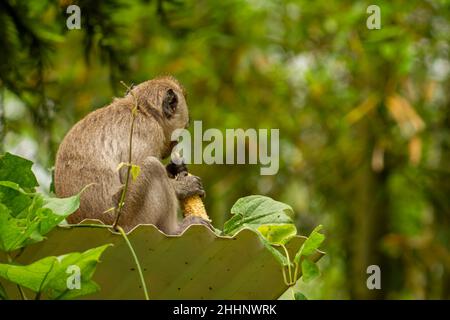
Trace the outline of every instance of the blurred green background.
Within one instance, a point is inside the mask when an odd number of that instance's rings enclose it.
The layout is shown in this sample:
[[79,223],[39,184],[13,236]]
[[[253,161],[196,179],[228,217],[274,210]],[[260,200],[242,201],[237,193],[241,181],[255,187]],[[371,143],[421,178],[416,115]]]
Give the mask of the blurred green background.
[[[0,138],[1,149],[33,159],[42,190],[48,192],[56,150],[64,135],[78,119],[125,93],[119,81],[136,84],[159,75],[172,74],[186,87],[192,120],[203,120],[203,128],[280,128],[280,170],[276,176],[260,176],[260,165],[192,165],[191,172],[202,177],[207,194],[206,205],[216,227],[221,228],[234,202],[240,197],[252,194],[263,194],[291,205],[296,213],[297,226],[303,235],[319,224],[324,225],[327,238],[324,247],[328,254],[321,262],[322,276],[308,285],[299,284],[310,299],[359,299],[372,298],[395,299],[450,299],[450,202],[449,15],[449,1],[305,1],[233,0],[229,1],[181,0],[46,1],[2,0],[0,6]],[[366,26],[367,8],[372,3],[381,7],[381,30],[369,30]],[[72,3],[81,7],[81,30],[68,30],[66,9]],[[367,290],[367,266],[381,266],[382,290]]]

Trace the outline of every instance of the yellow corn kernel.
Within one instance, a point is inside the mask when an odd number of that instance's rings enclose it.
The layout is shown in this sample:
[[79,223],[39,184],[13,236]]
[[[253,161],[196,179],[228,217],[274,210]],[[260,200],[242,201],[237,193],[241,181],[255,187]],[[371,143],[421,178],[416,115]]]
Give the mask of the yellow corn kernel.
[[202,200],[200,196],[197,195],[186,198],[183,202],[183,210],[184,216],[188,216],[190,215],[194,216],[198,216],[208,221],[211,221],[207,214]]

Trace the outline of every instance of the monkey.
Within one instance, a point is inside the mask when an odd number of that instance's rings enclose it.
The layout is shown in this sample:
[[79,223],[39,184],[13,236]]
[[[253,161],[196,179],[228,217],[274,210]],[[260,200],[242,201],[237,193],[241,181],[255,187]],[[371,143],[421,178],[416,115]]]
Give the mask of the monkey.
[[67,197],[79,193],[85,186],[92,184],[81,193],[79,209],[66,219],[71,224],[79,223],[85,219],[97,219],[108,225],[113,225],[115,218],[114,210],[107,210],[118,206],[128,172],[126,166],[117,171],[118,164],[128,161],[130,143],[129,139],[132,110],[136,104],[138,112],[135,118],[132,140],[132,163],[140,166],[140,173],[135,181],[130,180],[118,225],[128,232],[140,224],[152,224],[168,235],[181,234],[190,224],[203,224],[212,227],[208,222],[198,217],[187,216],[180,222],[178,218],[179,201],[194,195],[204,197],[205,193],[200,178],[192,175],[182,174],[175,178],[161,161],[168,157],[177,142],[170,139],[174,130],[188,128],[189,116],[185,90],[174,77],[165,76],[146,81],[132,88],[122,97],[116,98],[109,104],[90,113],[74,125],[61,142],[56,155],[54,178],[55,193],[59,197]]

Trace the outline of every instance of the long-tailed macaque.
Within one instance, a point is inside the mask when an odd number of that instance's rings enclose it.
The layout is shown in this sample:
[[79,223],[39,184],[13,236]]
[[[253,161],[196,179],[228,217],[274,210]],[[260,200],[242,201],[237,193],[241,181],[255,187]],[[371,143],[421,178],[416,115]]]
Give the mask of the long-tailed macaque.
[[78,223],[85,219],[98,219],[107,224],[112,224],[115,218],[114,211],[108,210],[113,207],[117,207],[126,178],[127,168],[117,169],[118,165],[123,162],[128,163],[131,111],[137,102],[138,113],[135,119],[134,132],[132,139],[132,163],[140,166],[140,174],[136,180],[130,182],[119,223],[127,232],[139,224],[153,224],[167,234],[180,234],[189,224],[208,224],[199,217],[186,217],[180,223],[177,217],[178,201],[197,194],[204,197],[204,191],[199,177],[188,175],[180,175],[175,179],[169,176],[161,160],[168,157],[176,142],[171,141],[172,132],[176,129],[187,127],[189,122],[188,109],[183,88],[173,77],[162,77],[144,82],[134,87],[124,97],[115,99],[112,103],[89,114],[72,128],[65,137],[58,150],[55,168],[55,191],[60,198],[75,195],[86,186],[94,183],[82,193],[80,208],[68,218],[69,223]]

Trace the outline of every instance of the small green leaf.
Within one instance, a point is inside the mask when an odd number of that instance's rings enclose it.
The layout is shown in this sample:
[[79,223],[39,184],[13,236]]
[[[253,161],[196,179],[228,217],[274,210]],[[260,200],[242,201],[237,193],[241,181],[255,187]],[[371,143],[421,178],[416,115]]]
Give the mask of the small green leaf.
[[51,197],[43,196],[44,201],[43,204],[43,208],[49,209],[56,215],[66,217],[75,212],[79,208],[80,204],[80,194],[65,198],[55,198]]
[[[96,292],[99,288],[97,284],[91,280],[101,255],[110,244],[88,250],[82,253],[72,253],[57,257],[53,256],[44,258],[29,265],[23,266],[7,264],[0,264],[0,276],[12,282],[36,292],[41,292],[51,299],[70,299]],[[67,273],[68,267],[74,265],[80,269],[80,289],[69,289],[67,283],[70,274]]]
[[224,234],[233,235],[244,228],[248,228],[256,230],[259,226],[266,224],[288,224],[292,223],[293,209],[288,205],[274,200],[268,197],[259,195],[253,195],[239,199],[233,206],[231,210],[233,217],[224,224]]
[[304,246],[303,253],[304,256],[308,256],[314,253],[319,247],[322,243],[326,237],[322,234],[318,232],[324,227],[320,225],[313,230],[308,238],[304,243],[303,246]]
[[299,291],[295,291],[297,292],[294,292],[294,299],[297,300],[308,300],[306,296],[300,292]]
[[319,248],[323,241],[324,241],[325,237],[323,234],[319,233],[323,226],[319,225],[312,231],[310,235],[305,241],[294,257],[294,262],[298,264],[299,263],[302,256],[308,256],[312,254]]
[[302,278],[304,282],[308,282],[313,279],[317,277],[319,274],[319,270],[316,264],[313,262],[307,259],[303,260],[301,265],[302,269]]
[[272,225],[260,225],[257,229],[268,242],[275,245],[283,245],[287,243],[291,239],[296,236],[297,230],[294,224],[274,224]]
[[140,173],[140,166],[136,165],[133,164],[131,167],[131,175],[134,182],[138,177]]

